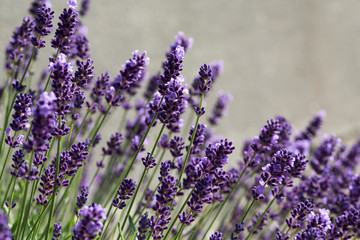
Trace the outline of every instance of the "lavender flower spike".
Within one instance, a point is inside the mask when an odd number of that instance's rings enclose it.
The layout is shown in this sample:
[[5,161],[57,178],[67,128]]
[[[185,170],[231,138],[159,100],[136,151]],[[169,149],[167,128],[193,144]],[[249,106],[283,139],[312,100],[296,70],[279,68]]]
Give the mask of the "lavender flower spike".
[[0,239],[5,240],[11,240],[13,239],[11,233],[10,229],[8,225],[8,221],[7,216],[0,211]]
[[74,240],[87,240],[94,239],[99,235],[97,234],[101,231],[103,227],[102,220],[106,219],[106,211],[99,205],[95,203],[91,204],[93,205],[84,207],[80,212],[81,218],[80,222],[76,224],[74,231],[74,234],[72,238]]
[[209,119],[210,124],[215,125],[217,125],[219,122],[222,116],[223,116],[226,114],[227,106],[230,101],[232,101],[232,96],[233,95],[222,92],[219,92],[218,97],[213,110],[212,112],[212,116]]
[[59,240],[59,239],[61,235],[61,231],[62,227],[60,222],[54,224],[53,236],[52,240]]
[[33,127],[31,135],[26,143],[24,143],[24,148],[29,152],[33,150],[37,152],[42,153],[46,152],[49,148],[49,142],[52,138],[51,134],[54,130],[56,126],[55,112],[56,106],[54,101],[56,100],[55,94],[52,92],[49,93],[45,92],[40,95],[40,98],[33,116]]
[[70,8],[75,9],[77,6],[77,0],[70,0],[67,2]]

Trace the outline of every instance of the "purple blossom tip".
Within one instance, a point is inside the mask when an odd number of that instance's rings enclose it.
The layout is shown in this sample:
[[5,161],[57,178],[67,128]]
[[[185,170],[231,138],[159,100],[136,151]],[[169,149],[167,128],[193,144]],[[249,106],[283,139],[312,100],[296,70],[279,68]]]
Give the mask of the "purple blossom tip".
[[75,9],[77,6],[77,0],[70,0],[67,2],[70,8]]

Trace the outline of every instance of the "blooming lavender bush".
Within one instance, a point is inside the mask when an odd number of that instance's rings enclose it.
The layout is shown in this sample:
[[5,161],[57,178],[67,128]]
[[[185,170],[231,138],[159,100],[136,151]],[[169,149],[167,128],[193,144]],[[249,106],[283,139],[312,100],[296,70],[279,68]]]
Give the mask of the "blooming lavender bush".
[[[205,98],[212,93],[213,85],[221,75],[223,63],[215,62],[199,66],[198,76],[188,85],[181,74],[186,53],[191,50],[193,40],[180,32],[167,51],[159,73],[152,75],[147,72],[147,66],[150,62],[146,52],[134,51],[130,59],[125,62],[117,76],[111,77],[107,72],[95,75],[96,64],[90,57],[89,43],[82,29],[81,18],[85,17],[91,5],[89,0],[83,0],[78,6],[76,0],[69,0],[62,13],[52,11],[48,0],[35,0],[30,7],[29,14],[15,30],[6,51],[6,80],[3,84],[1,94],[2,125],[0,142],[1,180],[0,239],[75,239],[79,240],[98,239],[208,239],[212,240],[233,239],[296,239],[360,239],[360,176],[357,168],[360,157],[360,139],[351,146],[342,145],[336,135],[324,135],[319,145],[312,142],[320,132],[326,114],[321,110],[302,131],[292,135],[291,125],[283,115],[268,120],[257,136],[243,143],[239,162],[233,154],[235,147],[232,141],[214,135],[211,128],[221,123],[232,97],[221,91],[214,106],[205,108]],[[46,75],[42,75],[38,82],[29,69],[35,65],[36,56],[44,47],[53,48],[53,54],[49,59]],[[102,134],[110,115],[119,117],[119,125],[111,128],[112,133],[110,139],[103,139]],[[58,14],[59,22],[55,28],[52,20]],[[49,44],[42,38],[48,35],[53,36]]]

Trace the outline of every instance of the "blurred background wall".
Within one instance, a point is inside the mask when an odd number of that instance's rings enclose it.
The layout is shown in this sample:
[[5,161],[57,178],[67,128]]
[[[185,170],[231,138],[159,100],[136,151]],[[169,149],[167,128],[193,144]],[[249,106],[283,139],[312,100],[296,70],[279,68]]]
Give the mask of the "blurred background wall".
[[[123,63],[130,57],[133,50],[147,51],[151,61],[149,68],[150,75],[159,71],[165,53],[178,31],[183,31],[186,35],[194,38],[193,49],[185,56],[183,73],[189,83],[197,74],[199,67],[214,60],[223,59],[225,66],[224,73],[216,83],[211,97],[207,99],[206,112],[210,113],[217,91],[223,90],[231,93],[234,98],[229,108],[228,114],[216,131],[234,141],[238,147],[245,138],[250,138],[256,135],[267,120],[278,114],[285,116],[293,123],[295,129],[302,129],[317,111],[323,109],[328,113],[323,132],[334,132],[346,139],[353,140],[359,132],[360,118],[359,106],[360,100],[360,19],[359,15],[360,1],[356,0],[236,0],[232,1],[208,0],[183,0],[179,1],[159,0],[92,0],[90,11],[83,21],[88,28],[88,36],[91,48],[91,58],[95,60],[95,68],[96,76],[107,70],[113,78],[117,75]],[[0,48],[3,53],[13,29],[20,24],[30,5],[31,0],[0,0]],[[57,17],[66,5],[66,0],[53,0],[52,5]],[[41,50],[39,66],[46,67],[52,50],[48,48],[47,52]],[[0,57],[0,66],[3,73],[4,58]],[[48,45],[51,38],[47,38]]]

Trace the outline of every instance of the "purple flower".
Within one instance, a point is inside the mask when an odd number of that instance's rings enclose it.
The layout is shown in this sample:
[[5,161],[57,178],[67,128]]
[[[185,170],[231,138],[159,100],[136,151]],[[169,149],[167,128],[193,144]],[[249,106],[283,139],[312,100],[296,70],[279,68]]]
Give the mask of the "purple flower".
[[169,146],[171,154],[174,158],[180,157],[184,154],[181,152],[184,148],[184,142],[182,137],[175,136],[174,138],[170,140]]
[[8,219],[6,215],[1,211],[0,212],[0,239],[5,240],[12,240],[13,238],[10,229],[8,225]]
[[217,125],[219,122],[222,116],[224,116],[226,113],[228,103],[232,100],[232,96],[223,92],[218,93],[218,97],[212,112],[212,116],[209,119],[210,124],[215,125]]
[[[205,138],[205,134],[207,127],[205,124],[198,124],[195,135],[192,148],[191,150],[191,154],[196,154],[200,152],[200,150],[199,148],[204,144]],[[192,125],[190,130],[188,140],[191,141],[191,140],[195,126],[193,125]],[[187,148],[188,150],[188,147]]]
[[12,167],[15,171],[12,171],[11,174],[13,176],[16,178],[21,177],[24,175],[24,171],[26,168],[25,161],[24,159],[25,155],[22,150],[23,149],[18,149],[20,150],[15,151],[12,157],[13,162]]
[[55,63],[49,65],[52,71],[51,77],[52,79],[51,87],[52,85],[56,98],[57,110],[58,114],[63,116],[70,113],[70,106],[69,102],[72,100],[77,89],[76,88],[75,84],[71,82],[71,80],[73,69],[72,64],[66,62],[66,56],[60,52],[58,59]]
[[123,141],[123,138],[121,133],[119,132],[117,132],[113,135],[111,135],[110,139],[111,140],[107,142],[107,146],[109,147],[102,149],[104,154],[107,155],[119,155],[123,152],[122,151],[120,146]]
[[92,100],[97,103],[100,103],[102,96],[104,96],[110,84],[110,77],[108,73],[106,72],[107,73],[102,73],[101,75],[97,80],[90,96],[91,96]]
[[89,9],[91,1],[89,0],[82,0],[81,3],[81,7],[79,12],[81,16],[85,16],[87,13]]
[[[158,113],[158,118],[162,123],[166,124],[167,127],[173,131],[178,132],[180,131],[181,123],[181,116],[185,111],[187,104],[185,100],[185,95],[187,92],[186,85],[182,85],[182,81],[179,77],[178,79],[173,79],[169,82],[167,86],[167,90],[162,103],[159,107],[158,105],[155,111],[159,112]],[[174,126],[174,124],[180,124],[180,126]],[[153,103],[154,106],[157,105]]]
[[160,77],[160,73],[156,73],[158,74],[153,75],[149,78],[148,83],[146,90],[145,90],[143,95],[146,100],[150,101],[152,98],[155,92],[157,91],[158,87],[157,82],[159,81]]
[[165,230],[169,227],[167,226],[171,219],[171,210],[168,204],[173,201],[176,193],[178,179],[170,175],[169,176],[171,161],[161,162],[160,175],[159,180],[161,184],[157,190],[156,198],[156,202],[153,208],[155,215],[151,217],[150,222],[150,226],[152,230],[151,234],[154,239],[159,239],[164,236],[160,233]]
[[157,165],[156,160],[155,158],[151,156],[150,158],[150,153],[148,152],[146,157],[144,158],[142,158],[142,162],[143,162],[145,168],[152,168]]
[[128,60],[123,67],[124,68],[120,71],[120,75],[117,76],[114,80],[113,85],[116,91],[122,91],[126,90],[141,79],[144,73],[146,67],[149,63],[150,59],[146,56],[146,52],[143,52],[140,56],[139,51],[135,50],[132,54],[133,54],[133,58]]
[[122,183],[121,184],[120,188],[117,192],[119,196],[114,199],[113,201],[113,205],[114,207],[118,207],[120,209],[124,208],[126,206],[125,201],[126,200],[131,199],[129,198],[133,195],[136,188],[136,182],[132,179],[124,179]]
[[61,235],[61,231],[62,227],[60,222],[56,223],[54,225],[53,235],[52,240],[59,240],[59,239]]
[[38,8],[35,20],[34,19],[35,25],[35,32],[36,32],[41,36],[47,36],[51,31],[53,26],[52,21],[52,20],[54,17],[54,11],[53,11],[44,4],[42,7]]
[[191,198],[187,203],[192,212],[201,212],[205,203],[211,203],[212,201],[212,188],[213,176],[209,175],[199,180],[195,185],[195,187],[192,193]]
[[299,203],[291,212],[291,217],[287,219],[286,218],[286,223],[289,228],[292,229],[298,228],[300,227],[302,222],[305,220],[307,215],[313,211],[314,205],[311,201],[307,199],[306,201],[302,202]]
[[323,121],[326,116],[326,115],[325,111],[321,110],[323,111],[319,111],[310,122],[306,129],[298,134],[295,139],[296,141],[301,140],[312,140],[318,133],[321,129],[323,122]]
[[40,95],[39,102],[37,103],[37,107],[35,111],[34,111],[32,124],[33,126],[32,130],[31,135],[28,139],[28,141],[24,143],[24,148],[28,151],[34,151],[40,153],[46,152],[49,148],[49,142],[52,137],[51,132],[52,134],[56,127],[56,123],[55,112],[56,106],[54,103],[56,98],[53,92],[49,93],[45,92]]
[[209,240],[223,240],[223,234],[220,232],[215,232],[215,233],[211,235]]
[[77,6],[77,0],[70,0],[67,2],[70,8],[75,9]]
[[150,226],[150,220],[148,218],[148,212],[144,213],[146,214],[143,214],[139,221],[139,224],[137,238],[139,240],[145,240],[146,238],[146,234]]
[[233,240],[240,239],[239,235],[243,230],[244,232],[244,223],[236,223],[235,229],[231,234],[231,240]]
[[[86,203],[88,197],[89,191],[88,187],[86,186],[82,186],[84,187],[81,187],[80,191],[81,191],[80,195],[77,196],[77,200],[76,204],[78,208],[78,210],[82,209],[83,207]],[[78,216],[78,212],[77,210],[77,214]]]
[[168,54],[167,61],[165,61],[163,65],[164,69],[164,73],[161,75],[159,80],[158,81],[158,85],[159,91],[163,96],[167,95],[167,90],[171,79],[176,79],[180,74],[181,69],[182,71],[182,65],[183,59],[185,52],[184,53],[184,48],[178,45],[175,49]]
[[338,147],[340,143],[340,139],[335,138],[334,134],[329,137],[328,135],[323,135],[323,140],[320,146],[315,150],[313,159],[310,163],[311,167],[319,174],[323,173],[326,168],[328,168],[329,162],[330,161],[335,158],[334,157],[335,151],[337,147]]
[[26,124],[31,113],[32,100],[31,95],[27,94],[28,93],[24,94],[21,93],[17,95],[15,103],[13,107],[15,111],[13,115],[12,114],[13,120],[10,124],[11,129],[14,131],[18,131],[23,130],[26,126]]
[[86,206],[80,210],[81,219],[79,223],[77,223],[74,230],[74,234],[72,238],[74,240],[82,240],[95,239],[98,235],[98,234],[102,229],[103,227],[102,220],[106,219],[106,211],[99,205],[95,203],[93,203],[90,207]]
[[184,33],[182,32],[178,32],[177,37],[176,35],[174,43],[170,46],[168,55],[169,54],[173,51],[179,46],[183,47],[184,51],[184,52],[188,52],[191,48],[193,44],[193,38],[186,38]]
[[228,155],[232,153],[235,148],[232,143],[232,142],[225,139],[226,140],[221,140],[220,142],[213,144],[209,144],[209,145],[206,149],[206,156],[207,160],[213,165],[211,167],[207,169],[203,169],[204,171],[208,171],[209,173],[213,173],[217,168],[221,168],[227,163],[228,159]]
[[180,221],[184,224],[189,225],[196,219],[193,216],[195,215],[192,213],[188,214],[188,213],[184,211],[181,215],[180,213],[179,216],[178,215]]
[[94,76],[94,71],[93,73],[94,65],[93,67],[94,61],[87,59],[86,61],[80,62],[78,64],[78,69],[75,73],[73,78],[71,78],[71,81],[77,84],[78,87],[83,88],[84,88],[90,83]]
[[15,78],[12,84],[12,86],[15,91],[19,93],[25,90],[26,86],[22,84],[20,84],[20,81],[16,79]]
[[[71,46],[72,35],[73,36],[75,32],[75,28],[78,22],[78,14],[76,10],[70,7],[69,9],[64,9],[62,14],[59,16],[60,22],[58,23],[58,27],[55,32],[55,38],[51,40],[51,47],[60,49],[61,54],[62,53],[67,54]],[[73,3],[73,1],[72,0],[68,1]]]
[[198,83],[196,83],[197,87],[201,94],[206,94],[209,90],[210,92],[210,87],[212,83],[212,70],[210,66],[211,65],[204,64],[204,65],[200,67],[199,74],[199,76],[201,77],[197,78]]
[[[200,71],[201,75],[197,76],[193,81],[193,82],[189,91],[190,95],[187,99],[190,105],[194,108],[198,106],[199,104],[199,100],[201,99],[197,99],[196,96],[201,96],[202,92],[201,93],[200,88],[204,88],[204,86],[200,86],[204,84],[204,77],[207,78],[211,78],[211,84],[212,86],[214,82],[219,76],[223,70],[223,62],[221,61],[216,61],[218,62],[210,63],[210,65],[206,65],[206,64],[200,68]],[[211,75],[207,74],[206,75],[207,71],[211,71]],[[206,69],[203,68],[206,66]]]
[[58,178],[55,179],[55,170],[56,164],[54,159],[48,168],[46,168],[41,178],[40,186],[39,190],[40,194],[38,198],[36,198],[37,202],[42,205],[47,205],[48,201],[47,197],[51,195],[55,188],[55,184],[59,187],[65,187],[69,185],[69,181],[65,176],[73,176],[76,174],[79,167],[83,166],[83,162],[88,156],[88,145],[84,142],[80,142],[71,146],[71,150],[62,152],[59,159],[59,169]]
[[31,49],[32,45],[30,45],[31,40],[34,27],[34,21],[29,17],[25,17],[22,22],[21,26],[16,28],[11,37],[10,42],[6,49],[6,57],[5,66],[7,70],[12,70],[19,71],[19,66],[21,62],[28,57],[26,54],[27,52],[31,54]]

